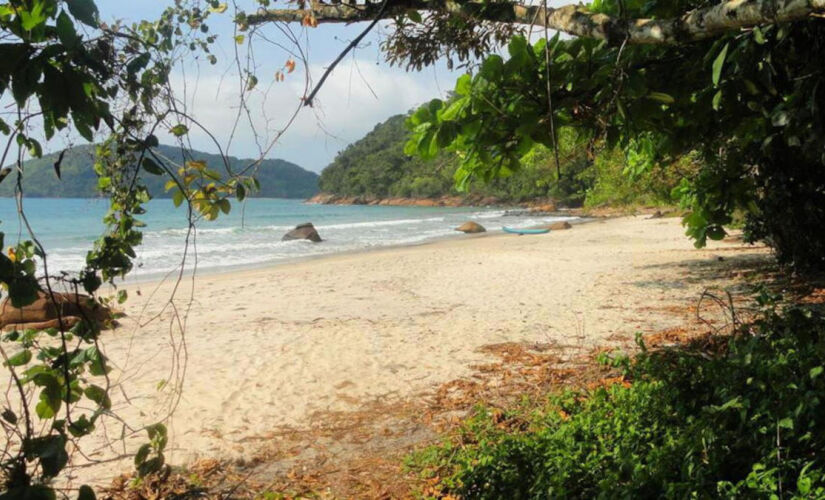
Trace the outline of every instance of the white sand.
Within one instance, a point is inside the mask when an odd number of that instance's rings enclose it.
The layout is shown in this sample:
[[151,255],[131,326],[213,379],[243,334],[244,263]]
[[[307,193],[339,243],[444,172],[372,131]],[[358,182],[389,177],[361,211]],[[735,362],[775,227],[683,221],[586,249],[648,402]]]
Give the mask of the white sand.
[[[695,250],[677,219],[628,218],[591,223],[541,236],[486,235],[462,237],[421,246],[336,256],[259,270],[198,277],[186,327],[187,362],[181,401],[171,422],[173,462],[181,464],[198,457],[237,457],[251,454],[275,426],[305,423],[315,410],[354,408],[360,400],[409,396],[439,384],[469,374],[469,366],[487,358],[476,350],[483,345],[508,341],[550,342],[562,345],[589,346],[605,343],[612,333],[632,334],[643,326],[647,330],[673,326],[680,318],[650,311],[649,306],[683,305],[696,299],[708,282],[688,279],[693,271],[685,263],[741,253],[764,254],[763,250],[716,242],[707,250]],[[104,349],[117,369],[112,374],[130,400],[128,404],[119,387],[112,392],[117,412],[136,426],[157,420],[174,384],[159,391],[156,386],[174,370],[172,344],[179,345],[179,332],[169,309],[139,329],[135,324],[159,313],[173,286],[167,282],[148,300],[156,284],[132,285],[122,328],[103,334]],[[115,471],[129,469],[128,459],[79,471],[80,477],[107,484]],[[175,303],[183,313],[193,284],[182,282]],[[126,440],[125,449],[132,452],[145,438],[144,432]],[[121,433],[118,425],[108,425],[111,439]],[[112,456],[110,450],[97,453],[97,459]]]

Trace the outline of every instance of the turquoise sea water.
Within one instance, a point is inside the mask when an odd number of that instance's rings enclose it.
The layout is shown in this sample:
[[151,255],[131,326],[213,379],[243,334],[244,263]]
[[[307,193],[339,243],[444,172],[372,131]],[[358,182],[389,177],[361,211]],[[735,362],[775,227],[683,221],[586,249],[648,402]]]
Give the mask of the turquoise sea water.
[[[445,237],[462,237],[453,229],[467,220],[478,221],[490,231],[500,230],[502,226],[524,227],[562,219],[557,217],[505,216],[502,208],[451,208],[319,205],[306,204],[299,200],[271,199],[248,199],[244,209],[236,202],[231,213],[212,222],[202,221],[198,223],[191,252],[196,252],[198,271],[217,271],[238,267],[256,267],[307,257],[393,245],[414,244]],[[26,199],[25,212],[37,236],[46,248],[50,271],[77,271],[82,267],[86,253],[103,228],[101,219],[108,206],[106,200],[84,199]],[[160,199],[147,203],[147,213],[140,218],[148,225],[144,230],[144,242],[137,250],[138,260],[133,276],[148,278],[179,268],[187,229],[186,210],[175,208],[170,200]],[[14,199],[0,199],[0,231],[4,232],[6,246],[17,241],[20,227]],[[312,221],[325,241],[316,244],[306,241],[281,242],[282,235],[296,224]],[[195,262],[190,252],[188,268]],[[19,237],[28,239],[24,231]]]

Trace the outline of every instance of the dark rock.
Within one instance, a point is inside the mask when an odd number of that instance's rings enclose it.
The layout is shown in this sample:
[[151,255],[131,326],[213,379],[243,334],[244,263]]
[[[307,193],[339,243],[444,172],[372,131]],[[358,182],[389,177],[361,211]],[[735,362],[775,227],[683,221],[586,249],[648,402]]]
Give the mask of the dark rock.
[[463,224],[454,230],[470,234],[475,233],[479,233],[486,232],[486,229],[481,225],[475,222],[469,221]]
[[322,240],[316,229],[314,227],[312,223],[304,223],[298,225],[292,230],[287,233],[282,237],[282,241],[286,241],[304,239],[314,242],[321,242]]

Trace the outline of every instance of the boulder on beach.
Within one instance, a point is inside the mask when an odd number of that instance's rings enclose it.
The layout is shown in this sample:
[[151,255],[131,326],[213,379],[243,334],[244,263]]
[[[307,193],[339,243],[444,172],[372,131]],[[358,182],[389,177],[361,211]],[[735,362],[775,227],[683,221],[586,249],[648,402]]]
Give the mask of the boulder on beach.
[[298,225],[292,230],[287,233],[282,237],[282,241],[286,241],[304,239],[314,242],[321,242],[322,240],[316,229],[314,227],[312,223],[304,223]]
[[561,221],[553,223],[552,223],[545,226],[545,228],[556,231],[559,230],[563,230],[570,229],[573,227],[572,226],[569,222],[565,221]]
[[459,231],[466,233],[477,233],[486,232],[486,229],[481,225],[475,222],[469,221],[463,224],[454,230]]
[[0,304],[0,327],[7,331],[14,330],[60,328],[61,319],[65,329],[72,327],[84,318],[97,322],[101,328],[111,326],[113,318],[111,310],[86,295],[66,293],[54,293],[53,301],[45,291],[38,291],[36,300],[31,304],[20,308],[14,307],[7,296]]

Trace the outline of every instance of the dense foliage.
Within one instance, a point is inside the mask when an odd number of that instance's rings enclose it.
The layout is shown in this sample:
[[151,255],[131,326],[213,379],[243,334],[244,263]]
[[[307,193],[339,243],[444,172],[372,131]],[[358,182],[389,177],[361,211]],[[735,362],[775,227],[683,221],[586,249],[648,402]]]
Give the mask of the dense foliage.
[[793,307],[778,314],[771,308],[765,316],[726,340],[718,355],[691,349],[644,352],[632,362],[617,354],[606,358],[608,363],[623,366],[628,384],[619,383],[586,392],[569,392],[552,398],[537,410],[529,405],[498,411],[481,408],[455,437],[444,445],[423,451],[410,462],[414,468],[440,476],[443,490],[470,498],[816,498],[825,497],[825,466],[821,454],[825,441],[825,320],[820,312],[806,308]]
[[[57,327],[7,332],[0,337],[0,358],[8,378],[0,420],[4,441],[0,451],[0,498],[7,499],[55,499],[53,481],[69,464],[69,450],[83,450],[82,441],[112,413],[108,360],[99,342],[102,323],[84,313],[73,326],[64,320],[56,293],[60,292],[78,307],[111,300],[97,295],[103,283],[125,276],[132,269],[136,246],[142,242],[140,215],[151,196],[144,181],[150,175],[162,178],[176,205],[185,207],[191,229],[199,218],[211,220],[231,209],[229,197],[242,198],[257,181],[232,170],[225,161],[215,165],[187,158],[182,164],[156,154],[158,129],[167,131],[184,143],[189,126],[197,126],[181,108],[170,84],[169,74],[182,53],[216,62],[209,46],[215,41],[204,21],[212,14],[224,12],[227,6],[216,1],[175,0],[154,21],[103,24],[94,0],[11,0],[0,4],[0,88],[5,110],[0,119],[0,132],[6,141],[0,161],[0,182],[13,183],[18,215],[24,228],[7,251],[0,253],[0,281],[3,296],[14,308],[32,304],[38,297],[50,302],[57,315]],[[111,201],[104,219],[105,231],[88,251],[83,268],[55,276],[49,273],[49,254],[25,220],[26,157],[42,157],[42,141],[53,141],[58,133],[97,143],[93,168],[101,194]],[[161,422],[127,432],[146,434],[149,440],[137,451],[134,462],[140,476],[159,470],[165,465],[166,428]],[[64,156],[59,155],[51,165],[54,176],[62,177]],[[81,485],[77,496],[84,500],[95,498],[92,489]],[[124,291],[116,297],[125,301]]]
[[322,192],[348,197],[385,198],[401,197],[430,198],[459,195],[477,199],[491,197],[501,202],[521,202],[549,198],[568,205],[621,205],[634,203],[659,204],[672,202],[671,191],[688,168],[676,169],[655,168],[640,173],[634,177],[622,174],[626,169],[626,156],[618,150],[591,151],[588,144],[581,143],[572,129],[562,130],[560,162],[561,179],[557,178],[554,155],[548,148],[538,145],[522,156],[519,170],[507,178],[495,178],[487,182],[474,182],[464,192],[457,189],[453,176],[461,164],[460,158],[453,152],[441,152],[429,161],[403,151],[412,133],[404,126],[405,116],[397,115],[378,125],[363,138],[347,147],[322,172],[319,183]]
[[[46,155],[23,162],[23,168],[26,174],[26,197],[84,198],[100,196],[98,188],[98,176],[93,168],[96,158],[95,146],[81,145],[67,150],[62,156],[60,179],[55,175],[54,165],[61,153]],[[252,191],[249,196],[275,198],[307,198],[313,196],[318,190],[318,175],[287,161],[278,159],[265,159],[258,162],[256,176],[260,184],[260,190]],[[226,157],[187,149],[186,154],[188,160],[204,161],[212,165],[221,165],[225,160],[233,171],[240,171],[250,165],[255,164],[257,160]],[[139,174],[139,179],[145,184],[149,194],[152,198],[172,196],[164,187],[166,179],[160,176],[145,173]],[[153,149],[159,157],[168,158],[178,164],[183,164],[185,160],[179,147],[161,145]],[[15,188],[14,183],[0,183],[0,196],[12,196]]]
[[[531,46],[523,35],[511,38],[506,56],[489,55],[473,73],[460,77],[455,88],[456,98],[446,102],[435,100],[415,112],[409,122],[415,134],[409,149],[429,158],[444,150],[456,151],[464,158],[457,175],[459,187],[475,178],[487,180],[510,175],[521,168],[523,156],[537,144],[552,147],[558,140],[551,131],[569,126],[639,157],[639,168],[661,162],[668,164],[692,151],[702,168],[696,175],[685,179],[678,193],[690,212],[685,219],[689,234],[701,246],[709,239],[722,239],[735,210],[747,214],[747,236],[769,242],[783,261],[806,270],[825,269],[825,232],[817,229],[825,222],[825,163],[822,102],[824,20],[813,18],[782,26],[770,25],[701,42],[669,45],[622,45],[621,40],[561,39],[541,40]],[[667,17],[705,2],[624,2],[604,0],[591,7],[632,16]]]

